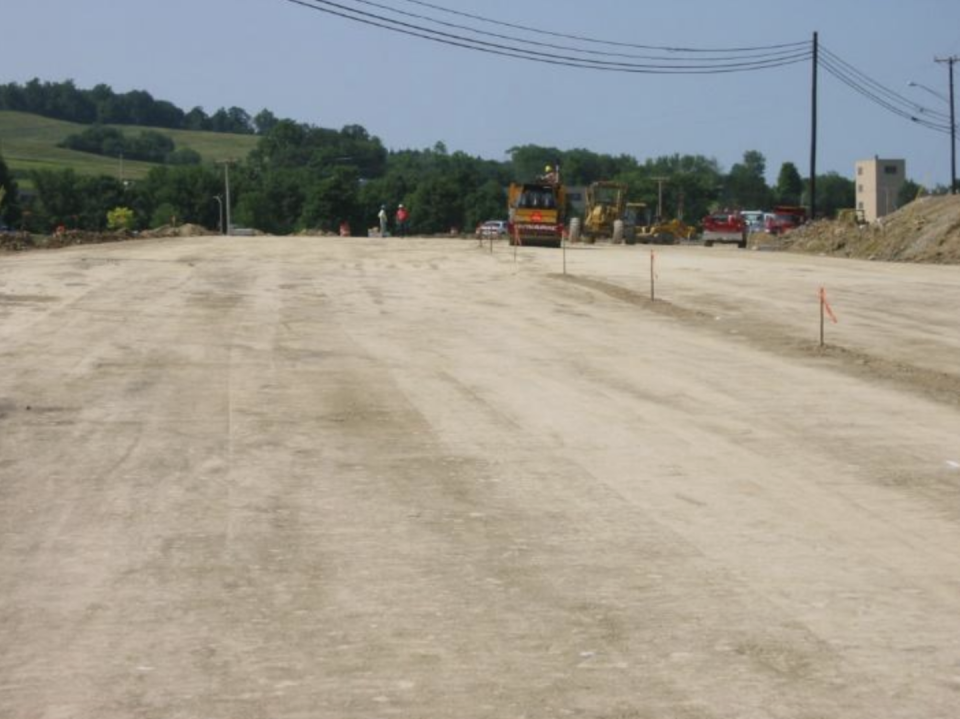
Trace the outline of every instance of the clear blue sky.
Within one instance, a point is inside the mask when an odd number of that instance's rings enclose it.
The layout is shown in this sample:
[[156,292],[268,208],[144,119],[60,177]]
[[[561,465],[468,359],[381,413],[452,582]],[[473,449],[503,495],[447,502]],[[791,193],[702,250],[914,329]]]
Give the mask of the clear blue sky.
[[[221,106],[240,106],[253,114],[266,107],[278,115],[327,127],[362,124],[392,149],[429,147],[440,139],[451,149],[500,160],[512,145],[532,143],[647,158],[677,152],[714,156],[726,170],[749,149],[764,153],[772,180],[783,161],[793,161],[805,175],[809,164],[810,63],[759,72],[708,76],[645,76],[546,66],[437,45],[318,13],[281,0],[129,0],[119,3],[102,0],[24,0],[1,9],[0,82],[73,79],[81,88],[104,82],[118,91],[145,89],[186,109],[199,104],[211,112]],[[947,93],[947,69],[934,63],[934,56],[960,55],[960,3],[956,0],[765,0],[679,0],[657,3],[616,0],[433,0],[446,7],[543,29],[635,43],[697,47],[753,46],[808,40],[816,29],[824,46],[886,86],[932,108],[946,109],[946,103],[907,84],[912,80]],[[910,177],[926,185],[949,181],[949,138],[888,113],[821,72],[819,170],[851,175],[854,161],[874,156],[906,158]],[[401,0],[379,1],[416,11]]]

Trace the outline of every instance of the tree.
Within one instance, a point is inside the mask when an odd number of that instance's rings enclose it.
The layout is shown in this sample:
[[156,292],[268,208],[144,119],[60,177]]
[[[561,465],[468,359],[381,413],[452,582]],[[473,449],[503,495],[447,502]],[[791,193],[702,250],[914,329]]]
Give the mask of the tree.
[[267,109],[262,109],[253,119],[253,124],[257,134],[262,135],[266,134],[278,124],[279,120],[272,112]]
[[188,111],[184,118],[184,127],[189,130],[200,131],[211,129],[210,119],[202,107],[197,106]]
[[164,163],[172,165],[199,165],[202,161],[202,156],[197,152],[191,148],[179,148],[165,154]]
[[784,162],[781,167],[778,177],[775,192],[775,198],[778,204],[787,205],[796,205],[800,204],[804,189],[803,181],[795,165],[791,162]]
[[925,188],[914,181],[908,179],[902,186],[897,196],[897,207],[902,207],[912,202],[926,192]]
[[321,180],[310,188],[304,204],[300,225],[306,228],[317,228],[329,231],[336,231],[342,222],[348,222],[352,228],[358,229],[365,223],[361,214],[358,193],[358,176],[354,168],[338,167],[333,170],[330,176]]
[[[854,208],[856,200],[856,189],[854,181],[835,172],[817,177],[817,200],[818,216],[829,217],[834,217],[839,210],[844,209]],[[809,190],[805,190],[803,203],[809,205]]]
[[708,214],[718,200],[722,176],[717,160],[700,155],[685,155],[676,154],[647,159],[644,164],[617,176],[615,180],[628,184],[628,200],[646,203],[652,214],[656,213],[661,186],[656,178],[663,178],[663,213],[666,218],[676,217],[690,221],[696,221]]
[[742,163],[737,163],[732,167],[727,179],[724,198],[731,207],[748,208],[764,208],[770,205],[770,191],[765,180],[766,159],[761,152],[751,150],[745,152]]
[[21,218],[18,187],[9,170],[4,159],[0,154],[0,223],[9,226],[14,226]]
[[35,194],[30,206],[32,228],[41,231],[49,231],[60,225],[75,227],[78,223],[83,207],[79,176],[71,169],[57,171],[53,170],[38,170],[30,172],[30,178],[34,186]]
[[511,147],[508,151],[511,158],[512,170],[512,176],[516,182],[532,182],[537,177],[543,174],[546,166],[552,166],[561,161],[563,153],[557,148],[532,145]]
[[411,209],[411,228],[413,232],[427,234],[448,232],[453,227],[459,228],[463,226],[464,214],[464,195],[458,183],[452,177],[438,173],[419,183],[409,202]]
[[181,223],[198,224],[207,227],[218,227],[218,207],[212,198],[223,191],[222,178],[215,168],[199,165],[187,166],[163,166],[152,169],[145,180],[138,184],[138,190],[144,194],[145,200],[140,217],[155,219],[156,209],[165,204],[175,209],[168,215],[175,215]]
[[495,180],[489,180],[464,198],[464,220],[461,228],[466,231],[487,220],[506,217],[507,198],[503,186]]

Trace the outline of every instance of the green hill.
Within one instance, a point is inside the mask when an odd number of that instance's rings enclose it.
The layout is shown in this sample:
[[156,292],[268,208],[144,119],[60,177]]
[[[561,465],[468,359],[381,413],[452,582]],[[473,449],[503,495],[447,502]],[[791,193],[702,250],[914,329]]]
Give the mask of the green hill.
[[[121,170],[119,158],[112,158],[60,148],[56,145],[69,135],[81,132],[89,126],[51,119],[32,114],[0,110],[0,151],[14,176],[21,182],[29,170],[71,168],[80,174],[93,175],[105,174],[119,177]],[[169,136],[178,148],[190,148],[199,153],[205,162],[246,157],[258,141],[257,136],[119,125],[115,127],[129,134],[135,134],[148,129]],[[122,170],[124,179],[142,179],[154,165],[150,163],[124,160]]]

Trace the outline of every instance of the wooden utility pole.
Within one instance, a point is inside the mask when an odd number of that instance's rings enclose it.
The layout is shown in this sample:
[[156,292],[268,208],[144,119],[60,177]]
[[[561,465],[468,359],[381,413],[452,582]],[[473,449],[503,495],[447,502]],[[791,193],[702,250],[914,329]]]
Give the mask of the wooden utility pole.
[[658,199],[657,218],[657,222],[662,222],[663,218],[663,183],[669,180],[669,177],[655,177],[653,178],[658,184]]
[[818,115],[818,77],[819,49],[818,32],[813,32],[812,70],[811,129],[810,172],[809,184],[810,204],[810,221],[816,220],[817,203],[816,194],[816,167],[817,145]]
[[950,119],[951,165],[951,194],[958,194],[956,167],[956,130],[957,126],[955,112],[954,77],[954,66],[960,57],[955,55],[947,58],[935,58],[935,62],[948,65],[949,87]]

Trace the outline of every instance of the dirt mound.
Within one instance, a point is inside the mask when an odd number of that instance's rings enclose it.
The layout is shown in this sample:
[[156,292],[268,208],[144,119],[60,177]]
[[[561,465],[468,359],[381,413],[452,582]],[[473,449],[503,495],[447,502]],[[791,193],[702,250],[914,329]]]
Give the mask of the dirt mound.
[[92,232],[80,230],[68,230],[48,236],[34,235],[24,232],[0,232],[0,251],[22,251],[38,249],[53,249],[82,244],[98,244],[135,239],[147,239],[189,237],[212,235],[217,234],[199,225],[185,224],[176,226],[166,226],[138,233],[121,230],[110,232]]
[[176,226],[166,225],[151,230],[143,231],[139,236],[145,238],[165,238],[188,237],[211,235],[215,233],[202,226],[193,224],[185,224]]
[[796,230],[783,238],[782,248],[794,252],[814,253],[875,260],[949,264],[960,264],[960,195],[921,198],[870,225],[859,226],[839,221],[818,221]]

